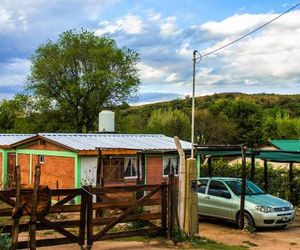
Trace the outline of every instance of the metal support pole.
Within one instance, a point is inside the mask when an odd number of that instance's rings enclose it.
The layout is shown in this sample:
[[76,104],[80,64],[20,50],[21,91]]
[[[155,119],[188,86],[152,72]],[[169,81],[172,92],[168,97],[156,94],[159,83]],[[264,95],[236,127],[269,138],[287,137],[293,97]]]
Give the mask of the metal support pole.
[[293,169],[293,165],[292,161],[289,165],[289,199],[290,201],[294,206],[295,202],[294,187],[294,182]]
[[191,158],[194,158],[194,129],[195,111],[195,74],[196,56],[197,50],[194,50],[193,53],[193,79],[192,96],[192,113],[191,136]]
[[267,162],[265,159],[264,164],[264,190],[267,194],[268,188],[268,169]]
[[251,153],[251,181],[254,181],[255,175],[255,154],[253,153]]
[[243,230],[244,228],[244,217],[245,211],[244,213],[245,203],[245,198],[246,180],[246,147],[244,146],[242,146],[242,180],[241,191],[240,208],[240,229]]
[[212,177],[212,157],[210,156],[208,156],[208,173],[209,177]]

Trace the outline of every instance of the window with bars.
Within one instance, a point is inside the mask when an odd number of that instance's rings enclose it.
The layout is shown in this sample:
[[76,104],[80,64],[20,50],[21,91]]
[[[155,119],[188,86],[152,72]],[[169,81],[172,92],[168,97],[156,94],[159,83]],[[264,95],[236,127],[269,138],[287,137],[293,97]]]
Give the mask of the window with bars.
[[137,177],[137,158],[133,157],[128,157],[124,158],[124,176],[125,178],[129,178],[133,177],[133,178]]
[[167,176],[172,173],[175,175],[178,175],[178,157],[176,156],[167,156],[163,157],[163,175],[166,176]]

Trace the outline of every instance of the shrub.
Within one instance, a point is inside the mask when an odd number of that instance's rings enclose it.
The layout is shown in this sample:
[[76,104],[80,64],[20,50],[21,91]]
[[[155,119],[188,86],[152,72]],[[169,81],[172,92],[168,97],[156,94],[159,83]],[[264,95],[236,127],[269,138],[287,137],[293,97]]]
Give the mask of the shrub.
[[1,233],[0,236],[0,249],[3,250],[10,250],[11,246],[11,241],[10,237],[6,234]]

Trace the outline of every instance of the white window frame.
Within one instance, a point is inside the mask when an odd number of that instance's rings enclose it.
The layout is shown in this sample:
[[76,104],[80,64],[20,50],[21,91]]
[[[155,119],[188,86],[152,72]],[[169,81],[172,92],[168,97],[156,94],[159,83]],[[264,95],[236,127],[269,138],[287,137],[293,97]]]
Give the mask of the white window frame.
[[[44,164],[45,162],[45,155],[38,155],[38,163],[40,164]],[[41,160],[42,159],[44,160]]]
[[[138,158],[136,157],[124,157],[124,179],[136,179],[138,176],[138,171],[137,173],[138,169]],[[127,160],[131,160],[129,159],[134,160],[135,164],[134,169],[135,167],[136,175],[134,176],[125,176],[125,172],[127,167],[126,164]]]
[[178,176],[179,168],[179,160],[178,156],[174,155],[171,155],[167,156],[163,156],[163,166],[162,171],[163,177],[167,177],[169,176],[164,174],[165,170],[164,172],[165,168],[165,161],[171,159],[169,158],[173,159],[176,159],[177,161],[177,174],[175,170],[174,176]]

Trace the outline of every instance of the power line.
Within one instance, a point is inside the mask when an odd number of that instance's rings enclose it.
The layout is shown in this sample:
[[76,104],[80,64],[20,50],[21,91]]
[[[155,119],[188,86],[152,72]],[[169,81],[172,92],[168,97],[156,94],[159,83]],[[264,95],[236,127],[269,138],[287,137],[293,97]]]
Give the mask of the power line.
[[212,54],[225,48],[239,41],[252,34],[268,25],[281,17],[299,6],[300,4],[300,3],[298,3],[281,14],[277,16],[269,21],[253,30],[238,38],[237,39],[230,42],[220,47],[202,55],[200,53],[200,59],[202,59],[202,58]]

